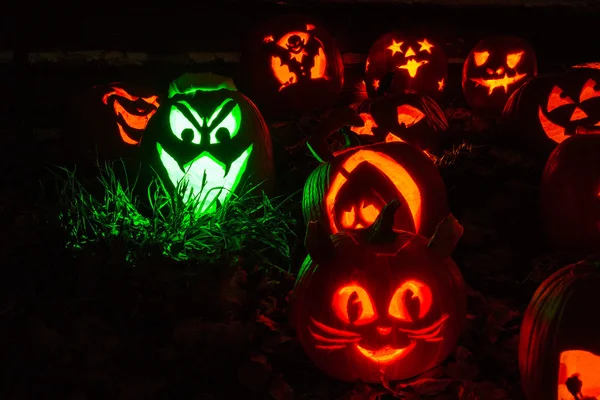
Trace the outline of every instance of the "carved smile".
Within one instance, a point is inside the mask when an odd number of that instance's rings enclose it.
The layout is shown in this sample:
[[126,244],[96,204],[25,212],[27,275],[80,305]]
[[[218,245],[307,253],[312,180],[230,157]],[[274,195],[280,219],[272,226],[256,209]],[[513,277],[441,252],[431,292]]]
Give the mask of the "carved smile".
[[183,199],[186,204],[191,198],[199,200],[200,213],[202,213],[216,209],[217,199],[222,205],[237,187],[245,170],[253,145],[249,146],[231,165],[228,170],[225,165],[216,160],[209,153],[204,152],[193,161],[181,167],[178,162],[157,143],[157,149],[161,162],[165,168],[172,184],[176,187],[180,182],[187,183],[187,188]]
[[380,349],[376,350],[372,350],[364,348],[357,344],[356,347],[360,354],[361,354],[370,360],[376,362],[380,364],[388,364],[393,362],[401,358],[406,356],[409,352],[413,350],[416,345],[416,341],[412,341],[407,347],[400,349],[395,349],[390,346],[386,346]]
[[504,88],[505,93],[508,93],[508,86],[521,80],[527,76],[527,74],[518,74],[512,77],[510,77],[505,73],[504,77],[496,79],[470,78],[470,80],[476,83],[476,87],[480,85],[489,88],[488,94],[492,94],[496,88]]

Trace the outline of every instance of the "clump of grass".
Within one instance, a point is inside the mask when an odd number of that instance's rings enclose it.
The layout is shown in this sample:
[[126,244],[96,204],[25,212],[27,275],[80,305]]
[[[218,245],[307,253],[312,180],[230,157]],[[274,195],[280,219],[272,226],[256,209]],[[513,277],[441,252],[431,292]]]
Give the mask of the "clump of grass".
[[434,162],[438,167],[442,168],[451,166],[457,163],[458,160],[464,157],[470,157],[474,149],[474,146],[468,142],[465,141],[457,145],[453,145],[451,149],[447,150],[439,157],[435,157]]
[[256,189],[260,187],[245,185],[240,195],[232,194],[229,201],[219,206],[214,213],[197,213],[200,199],[183,202],[186,185],[181,183],[171,195],[159,177],[155,175],[148,187],[146,199],[142,200],[135,189],[138,182],[139,173],[133,181],[118,178],[114,163],[108,163],[99,170],[98,182],[100,191],[96,195],[77,178],[75,172],[61,168],[62,182],[59,193],[59,221],[68,234],[68,247],[77,250],[102,245],[124,249],[127,261],[134,262],[140,258],[161,255],[177,261],[198,260],[206,262],[214,261],[228,254],[254,254],[275,253],[289,260],[290,254],[290,237],[295,221],[285,207],[291,198],[270,198]]

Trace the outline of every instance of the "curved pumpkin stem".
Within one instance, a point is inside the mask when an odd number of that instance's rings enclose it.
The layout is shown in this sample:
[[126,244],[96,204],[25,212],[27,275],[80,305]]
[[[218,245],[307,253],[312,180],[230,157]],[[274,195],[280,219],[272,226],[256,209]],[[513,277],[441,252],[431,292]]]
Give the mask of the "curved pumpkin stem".
[[369,229],[367,235],[369,243],[390,243],[395,241],[397,234],[393,228],[395,220],[395,216],[396,212],[401,205],[400,201],[398,199],[394,199],[387,204],[382,210],[376,220]]

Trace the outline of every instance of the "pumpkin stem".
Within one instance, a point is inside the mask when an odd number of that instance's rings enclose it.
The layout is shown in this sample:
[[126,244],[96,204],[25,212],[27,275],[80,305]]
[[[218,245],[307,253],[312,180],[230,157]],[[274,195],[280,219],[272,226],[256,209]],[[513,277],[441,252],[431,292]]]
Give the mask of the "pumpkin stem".
[[401,205],[400,201],[398,199],[394,199],[387,204],[382,210],[376,220],[369,229],[367,235],[369,243],[390,243],[396,240],[397,235],[393,228],[395,220],[395,216],[396,212]]

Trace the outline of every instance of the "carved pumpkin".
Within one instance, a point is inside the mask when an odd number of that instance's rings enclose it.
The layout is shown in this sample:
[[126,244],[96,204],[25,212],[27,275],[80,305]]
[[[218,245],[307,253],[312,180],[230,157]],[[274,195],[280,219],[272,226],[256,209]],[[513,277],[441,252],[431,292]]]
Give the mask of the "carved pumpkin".
[[246,84],[250,93],[262,110],[280,116],[296,115],[330,107],[335,103],[342,89],[344,69],[341,55],[331,35],[319,24],[310,17],[298,15],[279,16],[261,24],[259,29],[247,39],[242,56]]
[[561,249],[582,250],[592,252],[600,252],[600,134],[589,134],[585,135],[576,135],[562,142],[553,152],[548,159],[543,175],[541,187],[541,201],[544,220],[550,237],[556,246]]
[[590,128],[600,126],[600,70],[586,68],[575,68],[559,75],[548,75],[535,77],[517,90],[508,101],[504,110],[504,116],[511,129],[519,133],[526,142],[538,149],[548,152],[555,148],[557,144],[576,134],[578,127]]
[[155,114],[159,106],[159,98],[156,90],[141,85],[122,83],[113,83],[106,85],[99,85],[77,99],[69,114],[67,121],[67,148],[71,148],[75,153],[92,152],[94,157],[99,156],[100,159],[111,159],[128,156],[137,150],[148,122]]
[[311,222],[308,226],[306,244],[309,255],[306,259],[298,276],[292,297],[292,322],[305,351],[317,366],[330,376],[346,381],[380,382],[382,378],[389,380],[405,379],[419,374],[441,362],[454,348],[463,328],[466,312],[466,298],[464,284],[460,271],[450,257],[451,252],[462,234],[462,228],[452,216],[446,218],[431,241],[411,233],[393,230],[394,214],[399,202],[388,204],[372,228],[341,233],[330,238],[318,222]]
[[268,129],[259,111],[249,99],[238,91],[231,80],[214,74],[185,74],[171,84],[168,97],[148,126],[142,145],[146,159],[152,164],[169,188],[173,190],[181,180],[188,184],[184,197],[185,202],[193,198],[199,200],[199,211],[205,213],[214,211],[218,204],[223,204],[249,180],[257,185],[267,179],[264,188],[268,189],[272,172],[272,157],[271,142]]
[[471,51],[464,63],[462,74],[462,85],[463,93],[467,102],[472,108],[501,112],[511,94],[531,77],[537,75],[537,58],[531,46],[524,40],[516,37],[504,36],[496,36],[481,40]]
[[[555,400],[570,399],[599,398],[600,392],[600,326],[595,309],[591,306],[600,290],[600,263],[589,260],[562,268],[544,281],[534,294],[523,317],[520,334],[518,359],[523,390],[528,400]],[[579,392],[579,397],[574,396]]]
[[304,190],[302,207],[305,221],[319,220],[331,235],[343,230],[357,229],[369,227],[376,219],[385,205],[393,199],[399,199],[403,206],[395,215],[395,228],[428,236],[432,235],[437,224],[449,213],[445,185],[435,165],[422,151],[407,143],[395,142],[369,145],[346,149],[335,153],[332,160],[317,167],[307,179]]
[[442,95],[446,84],[448,66],[447,59],[440,44],[428,36],[415,36],[396,31],[380,36],[369,50],[365,72],[365,82],[368,96],[372,97],[409,90],[428,95],[437,99]]
[[435,152],[439,150],[441,139],[441,133],[447,130],[448,124],[444,113],[433,99],[428,96],[417,94],[412,91],[379,97],[372,99],[367,99],[355,107],[365,125],[361,127],[350,127],[358,136],[364,144],[384,142],[404,141],[428,152]]

